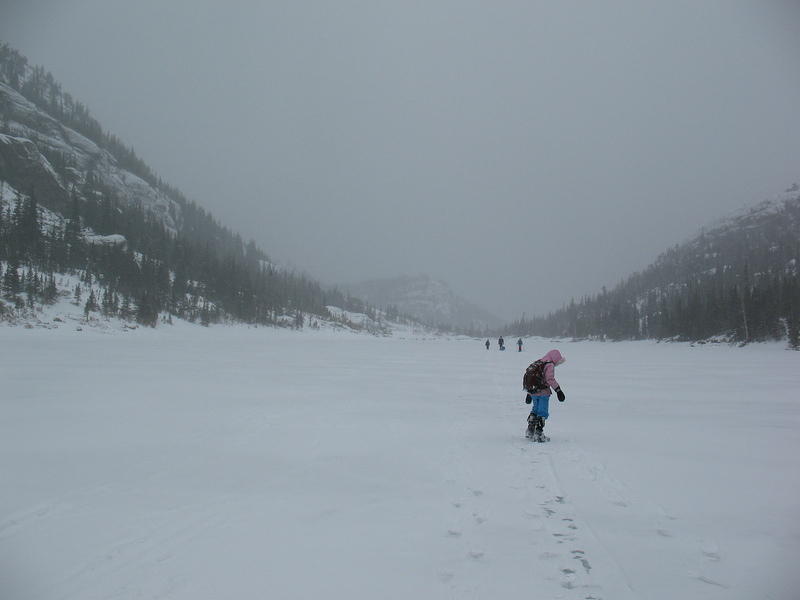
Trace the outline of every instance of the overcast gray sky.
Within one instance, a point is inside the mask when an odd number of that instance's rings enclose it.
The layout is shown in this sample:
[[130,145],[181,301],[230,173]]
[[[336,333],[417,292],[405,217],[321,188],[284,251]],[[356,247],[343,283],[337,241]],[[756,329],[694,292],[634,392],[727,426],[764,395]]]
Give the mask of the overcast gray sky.
[[0,0],[0,38],[52,72],[68,92],[86,103],[104,127],[129,143],[160,175],[273,256],[331,283],[423,272],[445,279],[459,292],[505,318],[555,309],[563,302],[613,284],[719,216],[782,191],[800,176],[800,2],[763,0],[586,2],[381,0],[279,1],[225,0]]

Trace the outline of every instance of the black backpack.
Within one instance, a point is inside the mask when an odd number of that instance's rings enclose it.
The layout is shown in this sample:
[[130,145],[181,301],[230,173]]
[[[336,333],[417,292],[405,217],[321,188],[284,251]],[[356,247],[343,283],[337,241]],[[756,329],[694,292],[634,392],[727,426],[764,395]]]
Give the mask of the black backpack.
[[547,364],[552,364],[552,361],[537,360],[526,368],[523,378],[523,388],[530,392],[537,389],[545,389],[549,387],[545,379],[545,368]]

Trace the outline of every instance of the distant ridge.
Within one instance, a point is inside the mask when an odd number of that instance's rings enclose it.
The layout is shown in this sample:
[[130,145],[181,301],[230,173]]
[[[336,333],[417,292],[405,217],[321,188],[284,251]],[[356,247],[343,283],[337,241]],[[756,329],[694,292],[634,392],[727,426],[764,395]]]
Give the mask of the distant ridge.
[[492,328],[500,324],[501,320],[488,311],[460,297],[444,282],[424,274],[413,276],[403,276],[370,280],[344,286],[346,291],[374,305],[409,315],[429,325],[441,328],[472,332],[480,334],[487,328]]

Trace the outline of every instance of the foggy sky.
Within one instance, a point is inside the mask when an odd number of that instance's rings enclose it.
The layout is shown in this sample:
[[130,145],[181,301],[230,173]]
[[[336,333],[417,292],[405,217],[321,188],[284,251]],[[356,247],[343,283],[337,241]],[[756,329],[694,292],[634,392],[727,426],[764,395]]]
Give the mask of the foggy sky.
[[792,1],[555,2],[507,1],[384,1],[37,0],[0,0],[0,38],[54,74],[66,91],[86,103],[103,126],[129,144],[155,171],[244,237],[255,239],[270,255],[330,283],[425,272],[448,281],[456,291],[506,318],[542,313],[647,266],[663,250],[686,239],[709,221],[778,193],[800,178],[800,4]]

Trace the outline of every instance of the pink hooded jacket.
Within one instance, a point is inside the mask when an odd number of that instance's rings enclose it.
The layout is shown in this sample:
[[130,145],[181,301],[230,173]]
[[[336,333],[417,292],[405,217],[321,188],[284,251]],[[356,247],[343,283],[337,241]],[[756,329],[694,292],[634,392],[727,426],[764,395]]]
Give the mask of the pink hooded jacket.
[[549,363],[545,365],[544,374],[544,378],[549,387],[535,390],[532,395],[547,396],[551,395],[551,388],[554,390],[560,387],[560,386],[554,376],[555,366],[563,363],[565,359],[558,349],[552,349],[540,359]]

